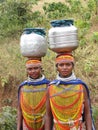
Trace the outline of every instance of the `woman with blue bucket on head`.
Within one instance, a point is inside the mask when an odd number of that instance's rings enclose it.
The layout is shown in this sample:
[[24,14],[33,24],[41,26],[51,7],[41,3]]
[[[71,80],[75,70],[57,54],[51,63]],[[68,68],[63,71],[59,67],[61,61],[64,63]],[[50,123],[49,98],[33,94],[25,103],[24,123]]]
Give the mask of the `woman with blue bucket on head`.
[[23,34],[21,38],[21,52],[24,57],[28,57],[28,59],[26,62],[27,79],[28,80],[26,80],[20,84],[18,91],[18,109],[17,130],[45,130],[44,125],[45,127],[45,123],[46,105],[46,93],[47,85],[49,84],[49,80],[46,79],[43,73],[42,66],[42,57],[45,56],[47,48],[47,47],[44,30],[37,28],[32,28],[28,29],[25,29]]
[[[59,54],[61,55],[57,55],[55,63],[56,64],[56,68],[58,72],[56,80],[50,82],[47,93],[46,113],[46,121],[45,130],[83,130],[83,124],[85,120],[85,124],[86,130],[95,130],[95,128],[93,122],[91,108],[89,93],[89,91],[87,85],[81,80],[77,78],[76,77],[73,71],[74,67],[74,57],[70,54]],[[53,125],[53,129],[52,127]]]

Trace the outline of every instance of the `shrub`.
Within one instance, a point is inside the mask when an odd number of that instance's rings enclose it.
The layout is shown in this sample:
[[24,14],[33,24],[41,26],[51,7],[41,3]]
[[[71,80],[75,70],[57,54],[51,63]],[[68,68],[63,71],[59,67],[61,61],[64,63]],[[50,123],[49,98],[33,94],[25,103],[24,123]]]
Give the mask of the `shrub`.
[[0,114],[0,130],[16,130],[16,109],[9,106],[4,107],[2,108],[2,112]]
[[0,36],[7,37],[11,36],[12,37],[18,35],[25,26],[28,21],[30,21],[32,17],[31,18],[32,10],[31,12],[32,7],[32,3],[34,4],[37,2],[35,1],[31,2],[30,0],[29,1],[23,0],[18,1],[16,0],[7,0],[3,2],[0,5],[0,17],[1,15],[0,20]]

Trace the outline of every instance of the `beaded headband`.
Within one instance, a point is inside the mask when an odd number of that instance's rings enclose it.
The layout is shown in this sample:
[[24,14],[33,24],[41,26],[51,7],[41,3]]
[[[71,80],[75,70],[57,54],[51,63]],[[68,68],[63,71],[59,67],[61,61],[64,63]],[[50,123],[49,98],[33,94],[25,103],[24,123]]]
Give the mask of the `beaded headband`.
[[73,63],[74,63],[74,59],[72,55],[64,54],[57,56],[55,62],[57,63],[55,64],[60,63],[65,61],[69,61]]
[[31,64],[36,65],[41,65],[41,61],[39,60],[34,60],[36,59],[32,60],[27,60],[26,65],[26,66]]

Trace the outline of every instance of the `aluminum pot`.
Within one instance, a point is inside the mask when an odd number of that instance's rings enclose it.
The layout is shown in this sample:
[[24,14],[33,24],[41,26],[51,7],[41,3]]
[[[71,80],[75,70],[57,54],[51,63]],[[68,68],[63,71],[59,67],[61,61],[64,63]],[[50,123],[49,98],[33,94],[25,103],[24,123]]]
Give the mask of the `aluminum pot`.
[[51,21],[52,29],[51,27],[48,33],[49,47],[52,51],[59,53],[66,52],[70,52],[74,50],[78,47],[78,33],[77,28],[73,25],[74,21],[72,20],[53,20],[55,21]]
[[28,28],[24,29],[20,39],[20,48],[21,54],[25,57],[30,57],[28,58],[33,57],[31,58],[38,57],[44,57],[46,55],[47,49],[48,48],[46,38],[44,29],[38,28]]

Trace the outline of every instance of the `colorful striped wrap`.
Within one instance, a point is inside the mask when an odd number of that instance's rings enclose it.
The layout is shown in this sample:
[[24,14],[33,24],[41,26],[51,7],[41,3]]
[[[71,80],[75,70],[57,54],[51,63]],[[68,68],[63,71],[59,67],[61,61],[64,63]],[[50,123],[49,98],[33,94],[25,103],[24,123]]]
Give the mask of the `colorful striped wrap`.
[[44,130],[44,118],[46,111],[45,102],[46,104],[46,94],[47,84],[50,82],[46,79],[42,80],[44,81],[36,82],[30,82],[26,81],[21,84],[19,88],[18,95],[18,96],[20,103],[22,111],[23,117],[23,119],[28,129],[29,130]]
[[[49,87],[54,85],[54,86],[60,86],[63,85],[64,86],[64,85],[69,85],[70,86],[71,85],[72,86],[73,85],[74,86],[74,85],[76,86],[79,85],[80,86],[83,85],[85,87],[88,95],[88,98],[89,98],[89,105],[90,105],[91,118],[92,117],[92,130],[96,130],[94,123],[93,116],[92,116],[92,107],[91,107],[90,94],[89,94],[89,89],[88,89],[88,86],[81,80],[80,79],[70,80],[70,81],[61,81],[61,80],[58,80],[57,79],[51,82]],[[83,114],[81,113],[82,114],[82,121],[84,121],[84,113]],[[63,129],[66,129],[62,127],[62,129],[56,129],[56,130],[63,130]],[[50,99],[50,103],[54,101],[51,101],[52,98],[50,97],[51,99]],[[82,96],[81,96],[81,99],[82,99]],[[65,106],[66,108],[68,108]],[[62,110],[62,112],[64,111]],[[67,96],[67,95],[64,95]],[[52,113],[55,114],[55,113]],[[50,88],[51,89],[51,88]],[[66,100],[67,101],[67,100]],[[82,101],[83,101],[83,100]],[[66,105],[66,104],[65,104]],[[52,106],[51,106],[52,107]],[[55,115],[54,115],[55,116]],[[66,120],[67,121],[67,120]],[[58,122],[59,123],[59,122]],[[68,128],[69,129],[69,128]],[[66,130],[67,130],[67,129]]]
[[82,117],[83,105],[84,97],[83,93],[83,89],[82,85],[64,85],[62,84],[58,86],[54,85],[50,85],[49,90],[50,98],[50,102],[53,115],[54,119],[55,129],[58,130],[69,130],[74,127],[78,129],[81,127],[82,118],[80,117]]

